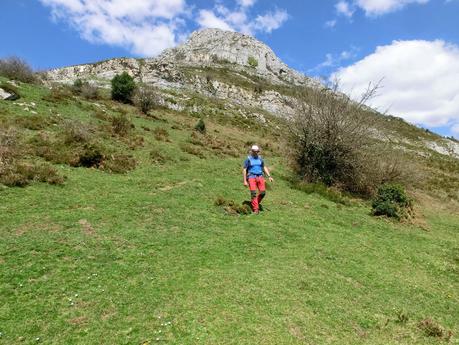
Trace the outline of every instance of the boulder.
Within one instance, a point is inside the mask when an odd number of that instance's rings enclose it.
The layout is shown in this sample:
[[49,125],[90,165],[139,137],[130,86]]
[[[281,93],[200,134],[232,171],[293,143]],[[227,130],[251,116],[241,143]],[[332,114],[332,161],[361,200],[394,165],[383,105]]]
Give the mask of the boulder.
[[6,90],[0,87],[0,100],[16,100],[20,97],[14,92],[9,90]]

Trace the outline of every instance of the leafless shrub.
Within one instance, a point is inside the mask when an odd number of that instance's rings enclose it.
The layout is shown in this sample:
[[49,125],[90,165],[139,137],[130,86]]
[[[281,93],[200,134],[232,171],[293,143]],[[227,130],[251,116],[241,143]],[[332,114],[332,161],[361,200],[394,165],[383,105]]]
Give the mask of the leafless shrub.
[[64,129],[63,133],[64,137],[64,143],[67,144],[80,143],[80,144],[89,142],[93,135],[93,131],[90,126],[86,124],[79,121],[66,121],[64,124]]
[[81,96],[88,100],[92,100],[99,99],[99,88],[94,84],[88,83],[84,83],[81,88]]
[[376,93],[379,85],[370,86],[357,102],[340,92],[339,83],[335,83],[329,87],[304,89],[299,94],[301,101],[301,107],[289,125],[289,144],[291,161],[300,178],[308,182],[323,183],[328,186],[335,186],[350,192],[365,195],[371,194],[379,183],[399,177],[400,171],[397,164],[385,164],[386,176],[381,176],[381,148],[372,135],[374,121],[366,104]]
[[130,121],[126,115],[122,114],[118,115],[120,116],[113,117],[111,121],[112,125],[112,132],[116,135],[123,137],[127,136],[131,130],[133,126],[132,122]]
[[134,103],[144,114],[148,114],[148,112],[158,106],[160,102],[160,98],[157,89],[151,86],[141,86],[136,89],[134,96]]
[[17,57],[13,57],[9,57],[4,59],[0,59],[0,75],[15,80],[27,83],[32,83],[38,81],[32,69],[27,62]]
[[4,173],[9,165],[10,165],[14,158],[17,154],[17,140],[18,140],[16,131],[10,128],[0,128],[0,176]]

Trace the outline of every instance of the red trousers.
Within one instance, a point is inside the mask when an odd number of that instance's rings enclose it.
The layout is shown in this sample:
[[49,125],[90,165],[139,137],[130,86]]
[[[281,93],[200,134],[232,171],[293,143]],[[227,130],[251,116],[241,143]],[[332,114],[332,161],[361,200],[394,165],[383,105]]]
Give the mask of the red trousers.
[[[263,176],[256,176],[258,177],[254,177],[248,178],[249,187],[251,194],[251,201],[252,209],[255,213],[259,210],[259,206],[261,202],[265,195],[265,181]],[[257,196],[257,189],[259,190],[259,194]]]

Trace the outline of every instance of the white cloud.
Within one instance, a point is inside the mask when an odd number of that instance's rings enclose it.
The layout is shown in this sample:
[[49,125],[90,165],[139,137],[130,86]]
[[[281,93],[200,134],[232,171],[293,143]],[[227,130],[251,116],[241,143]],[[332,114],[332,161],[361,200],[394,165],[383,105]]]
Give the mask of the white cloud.
[[202,27],[209,28],[214,28],[231,31],[235,31],[234,30],[224,19],[217,17],[217,16],[213,11],[209,10],[200,10],[199,15],[197,20],[198,24]]
[[237,0],[237,2],[240,6],[245,7],[250,7],[254,5],[257,0]]
[[252,35],[258,32],[265,32],[270,33],[274,30],[278,29],[288,18],[288,13],[282,9],[276,9],[272,12],[268,12],[262,15],[258,15],[254,18],[250,17],[247,9],[256,2],[252,0],[239,0],[237,8],[231,9],[219,3],[211,10],[200,10],[197,22],[202,28],[218,28],[226,30],[242,32],[243,33]]
[[351,18],[357,9],[364,11],[366,16],[378,16],[399,10],[410,4],[426,4],[431,0],[340,0],[335,4],[335,8],[338,14]]
[[334,28],[336,26],[337,22],[337,20],[328,20],[330,21],[326,21],[324,25],[327,28]]
[[370,82],[377,82],[382,79],[382,87],[379,91],[379,96],[370,101],[371,106],[381,110],[389,109],[389,113],[399,116],[412,123],[429,126],[454,126],[456,130],[459,123],[459,46],[438,40],[434,41],[413,40],[411,41],[395,41],[389,45],[377,47],[376,51],[363,59],[348,67],[339,69],[331,78],[338,78],[344,91],[357,98],[363,92]]
[[336,2],[335,8],[338,14],[343,15],[349,18],[352,17],[353,13],[354,13],[354,9],[352,9],[350,4],[347,1],[341,0],[337,3]]
[[100,43],[118,46],[125,48],[136,54],[143,56],[155,56],[167,48],[172,47],[182,40],[185,35],[185,24],[189,21],[195,21],[203,28],[211,27],[253,34],[257,32],[271,32],[281,26],[288,16],[284,10],[277,10],[263,14],[248,16],[249,9],[255,4],[256,0],[237,0],[237,7],[231,11],[218,0],[213,10],[193,8],[187,5],[186,0],[42,0],[38,0],[45,6],[51,9],[52,16],[55,20],[67,23],[79,33],[83,39],[93,43]]
[[175,17],[185,14],[186,0],[138,0],[134,1],[116,0],[101,0],[97,1],[85,0],[40,0],[42,4],[50,8],[55,19],[66,22],[79,32],[82,38],[94,43],[102,43],[126,47],[136,54],[143,55],[156,55],[166,48],[174,46],[177,41],[177,32],[181,21]]
[[376,15],[380,15],[391,12],[401,9],[407,5],[414,3],[420,4],[424,4],[430,1],[428,0],[356,0],[355,4],[365,11],[366,15],[372,16]]
[[288,19],[288,15],[286,11],[282,10],[277,10],[274,12],[270,12],[264,15],[258,15],[255,20],[254,29],[258,31],[267,32],[269,33],[277,29]]
[[339,54],[335,55],[330,53],[326,54],[325,59],[325,60],[313,68],[309,70],[308,69],[308,73],[316,73],[321,71],[326,68],[335,67],[335,68],[341,65],[344,61],[356,58],[358,50],[360,50],[356,47],[352,47],[348,50],[343,51]]

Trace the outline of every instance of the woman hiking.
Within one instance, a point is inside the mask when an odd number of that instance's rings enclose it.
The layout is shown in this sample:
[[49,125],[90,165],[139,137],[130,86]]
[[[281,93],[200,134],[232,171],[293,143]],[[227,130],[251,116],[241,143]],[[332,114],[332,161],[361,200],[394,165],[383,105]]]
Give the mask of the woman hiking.
[[[263,159],[259,154],[261,149],[256,145],[251,146],[250,154],[244,162],[243,169],[243,180],[244,186],[248,186],[251,194],[251,201],[252,211],[256,214],[258,214],[260,209],[260,204],[266,194],[264,174],[268,178],[270,182],[273,182],[273,179],[270,175],[269,169],[265,165]],[[259,192],[257,196],[257,194],[257,188]]]

